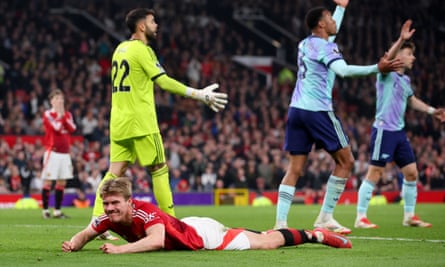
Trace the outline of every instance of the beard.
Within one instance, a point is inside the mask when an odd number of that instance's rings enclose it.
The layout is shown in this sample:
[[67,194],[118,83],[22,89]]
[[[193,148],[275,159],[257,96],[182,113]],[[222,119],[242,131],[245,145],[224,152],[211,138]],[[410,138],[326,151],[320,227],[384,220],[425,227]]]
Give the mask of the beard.
[[155,40],[157,35],[157,33],[149,30],[148,29],[145,33],[145,35],[148,41],[150,42]]

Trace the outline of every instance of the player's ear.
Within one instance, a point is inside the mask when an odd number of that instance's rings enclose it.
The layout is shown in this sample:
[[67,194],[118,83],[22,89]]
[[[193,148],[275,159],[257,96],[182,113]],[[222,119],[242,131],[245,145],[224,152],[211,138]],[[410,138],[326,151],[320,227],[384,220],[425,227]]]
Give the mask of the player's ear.
[[145,32],[145,23],[143,23],[143,20],[139,20],[136,25],[136,27],[139,31],[144,32]]

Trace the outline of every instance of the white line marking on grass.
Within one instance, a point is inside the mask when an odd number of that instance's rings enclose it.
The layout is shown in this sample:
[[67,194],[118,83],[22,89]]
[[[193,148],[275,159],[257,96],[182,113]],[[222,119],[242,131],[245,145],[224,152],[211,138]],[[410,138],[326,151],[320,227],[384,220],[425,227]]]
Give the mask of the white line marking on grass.
[[373,237],[355,236],[348,236],[348,238],[352,239],[371,240],[393,241],[397,241],[414,242],[422,242],[441,243],[445,243],[445,240],[438,240],[420,239],[403,238],[391,237]]
[[73,225],[39,225],[21,224],[17,224],[13,225],[9,225],[15,227],[20,227],[20,228],[24,227],[29,228],[62,228],[60,227],[69,228],[85,228],[85,226]]

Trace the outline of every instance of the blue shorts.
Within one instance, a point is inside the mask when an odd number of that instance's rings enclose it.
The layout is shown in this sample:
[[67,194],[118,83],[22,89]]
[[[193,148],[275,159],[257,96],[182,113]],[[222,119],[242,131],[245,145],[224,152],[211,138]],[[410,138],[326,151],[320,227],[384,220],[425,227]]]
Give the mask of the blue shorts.
[[401,168],[411,163],[415,162],[415,156],[406,134],[404,130],[396,131],[389,131],[372,127],[371,139],[370,152],[371,157],[370,164],[376,166],[384,167],[388,162],[395,162],[399,168]]
[[293,155],[307,155],[311,150],[314,143],[317,149],[323,148],[330,153],[335,152],[349,145],[349,140],[345,133],[340,121],[332,111],[311,111],[290,107],[288,113],[288,119],[286,124],[286,128],[284,150]]

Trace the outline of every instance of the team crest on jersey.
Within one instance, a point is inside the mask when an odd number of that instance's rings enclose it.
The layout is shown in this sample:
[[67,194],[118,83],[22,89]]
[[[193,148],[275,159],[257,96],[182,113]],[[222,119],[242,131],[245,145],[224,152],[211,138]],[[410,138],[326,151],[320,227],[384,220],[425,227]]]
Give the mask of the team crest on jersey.
[[147,216],[147,220],[148,222],[154,220],[156,217],[156,212],[151,212],[153,213],[149,213]]

